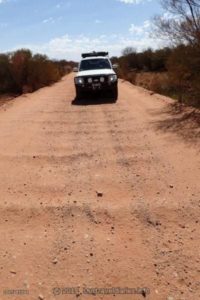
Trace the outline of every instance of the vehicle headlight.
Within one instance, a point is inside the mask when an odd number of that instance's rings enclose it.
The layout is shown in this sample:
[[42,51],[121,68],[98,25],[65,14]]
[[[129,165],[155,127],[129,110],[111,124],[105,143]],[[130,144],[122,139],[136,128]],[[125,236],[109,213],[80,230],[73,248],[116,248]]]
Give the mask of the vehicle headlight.
[[76,77],[75,79],[75,83],[80,85],[83,84],[84,84],[84,79],[81,77]]
[[92,78],[88,78],[88,83],[92,83]]
[[117,75],[115,74],[109,76],[109,81],[110,83],[118,81],[117,80]]
[[100,77],[100,81],[102,84],[105,80],[105,78],[104,77]]

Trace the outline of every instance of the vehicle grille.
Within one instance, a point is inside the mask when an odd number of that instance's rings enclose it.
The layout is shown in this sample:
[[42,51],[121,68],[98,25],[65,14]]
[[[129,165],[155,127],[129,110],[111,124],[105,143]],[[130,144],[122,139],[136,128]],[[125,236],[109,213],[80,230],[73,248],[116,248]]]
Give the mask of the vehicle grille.
[[[84,78],[84,83],[87,84],[96,83],[100,83],[100,81],[101,83],[100,78],[104,78],[104,82],[102,83],[107,83],[108,81],[108,76],[103,75],[101,76],[89,76]],[[89,79],[92,79],[92,82],[88,82]]]

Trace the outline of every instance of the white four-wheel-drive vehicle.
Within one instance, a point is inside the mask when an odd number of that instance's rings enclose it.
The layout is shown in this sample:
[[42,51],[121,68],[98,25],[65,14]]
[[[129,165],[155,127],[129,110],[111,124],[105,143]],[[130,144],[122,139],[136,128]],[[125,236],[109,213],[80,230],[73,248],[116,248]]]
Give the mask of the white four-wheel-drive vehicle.
[[110,92],[110,94],[116,101],[118,96],[118,79],[116,74],[114,70],[117,66],[112,64],[108,56],[108,52],[94,52],[82,54],[82,59],[78,67],[73,71],[78,71],[74,79],[76,91],[76,98],[78,99],[82,98],[83,94],[86,92],[90,93],[93,92],[99,92],[101,91]]

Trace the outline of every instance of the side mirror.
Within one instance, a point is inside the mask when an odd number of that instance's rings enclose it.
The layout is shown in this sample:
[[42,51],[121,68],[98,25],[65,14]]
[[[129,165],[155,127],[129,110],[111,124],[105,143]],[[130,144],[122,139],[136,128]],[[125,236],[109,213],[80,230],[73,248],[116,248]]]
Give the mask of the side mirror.
[[78,68],[76,67],[74,67],[73,70],[73,72],[78,72]]
[[113,64],[113,69],[118,69],[119,65],[117,64]]

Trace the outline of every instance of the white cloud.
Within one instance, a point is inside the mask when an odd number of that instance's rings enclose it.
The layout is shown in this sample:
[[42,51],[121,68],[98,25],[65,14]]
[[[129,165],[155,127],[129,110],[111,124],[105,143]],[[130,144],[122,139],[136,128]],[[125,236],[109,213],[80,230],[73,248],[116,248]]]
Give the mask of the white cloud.
[[[68,59],[79,60],[82,52],[97,51],[109,51],[111,56],[120,55],[123,49],[128,46],[131,46],[135,48],[139,51],[146,49],[150,47],[154,49],[162,46],[163,40],[154,40],[147,35],[143,35],[140,37],[134,37],[131,35],[124,36],[122,35],[116,35],[118,34],[108,36],[106,35],[102,35],[98,37],[92,37],[84,35],[75,36],[71,36],[67,34],[62,36],[51,39],[49,42],[41,44],[30,44],[16,45],[15,49],[23,48],[27,48],[31,49],[34,53],[37,52],[46,54],[52,58],[62,59],[63,58]],[[146,22],[144,26],[148,26]]]
[[139,35],[143,34],[143,27],[141,26],[137,26],[133,24],[131,24],[129,31],[130,33],[134,34]]
[[138,4],[142,2],[147,1],[149,2],[153,0],[117,0],[119,1],[126,4]]
[[173,14],[172,13],[167,11],[167,12],[164,13],[161,17],[162,20],[166,21],[167,20],[171,20],[172,19],[176,21],[181,21],[182,19],[183,18],[179,15]]
[[143,0],[118,0],[121,2],[128,4],[136,4],[141,2]]
[[96,24],[101,24],[103,22],[101,20],[97,19],[95,21]]
[[148,35],[151,27],[151,22],[148,20],[146,20],[143,24],[139,26],[134,24],[131,24],[130,29],[129,27],[129,31],[131,34],[135,34],[137,36],[144,35]]
[[48,18],[43,20],[42,23],[45,24],[54,24],[61,21],[63,18],[62,16],[56,18],[50,17]]
[[45,19],[41,22],[45,24],[48,23],[55,23],[55,20],[51,17],[47,19]]
[[16,1],[18,0],[0,0],[0,5],[3,4]]

